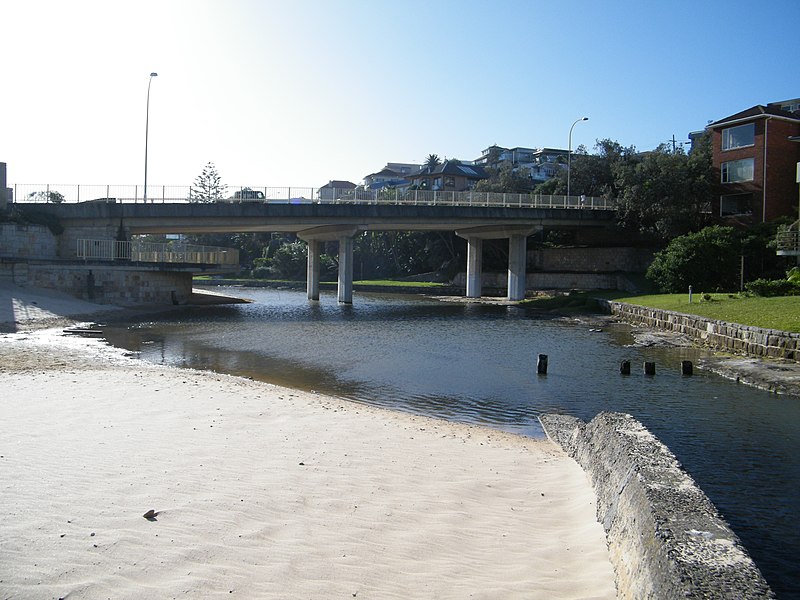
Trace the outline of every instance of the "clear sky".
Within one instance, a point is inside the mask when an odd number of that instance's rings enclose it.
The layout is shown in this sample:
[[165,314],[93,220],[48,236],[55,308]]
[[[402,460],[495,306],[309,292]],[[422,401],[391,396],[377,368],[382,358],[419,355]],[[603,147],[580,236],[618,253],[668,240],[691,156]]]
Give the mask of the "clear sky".
[[428,154],[471,160],[489,145],[567,148],[570,125],[583,115],[590,118],[573,129],[572,148],[607,137],[646,151],[674,137],[680,142],[712,121],[756,105],[800,96],[800,68],[796,57],[800,1],[678,0],[585,1],[495,0],[139,0],[135,2],[74,0],[0,0],[0,162],[7,162],[9,184],[142,184],[144,175],[145,118],[149,73],[154,70],[150,99],[148,183],[188,186],[211,160],[227,185],[319,187],[332,179],[359,180],[390,162],[423,162]]

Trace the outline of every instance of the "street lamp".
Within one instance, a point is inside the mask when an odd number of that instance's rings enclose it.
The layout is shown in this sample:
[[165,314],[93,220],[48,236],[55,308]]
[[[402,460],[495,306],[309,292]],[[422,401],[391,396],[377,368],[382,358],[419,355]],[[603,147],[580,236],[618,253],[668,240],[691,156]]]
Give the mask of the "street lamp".
[[571,161],[571,145],[572,133],[574,126],[578,123],[582,121],[587,121],[589,117],[583,117],[576,120],[571,126],[569,131],[568,154],[568,164],[567,187],[567,200],[570,195],[570,183]]
[[148,145],[149,123],[149,112],[150,90],[152,79],[158,75],[156,72],[151,72],[148,84],[146,114],[146,126],[145,149],[144,176],[144,185],[143,202],[146,203],[147,199],[147,177],[148,155]]

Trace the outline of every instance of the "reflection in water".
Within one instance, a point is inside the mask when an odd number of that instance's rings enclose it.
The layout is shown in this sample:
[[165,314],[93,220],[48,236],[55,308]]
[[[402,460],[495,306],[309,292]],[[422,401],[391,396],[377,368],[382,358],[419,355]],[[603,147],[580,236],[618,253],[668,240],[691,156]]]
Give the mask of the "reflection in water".
[[[254,304],[188,311],[179,317],[132,328],[109,328],[109,342],[139,352],[145,360],[235,374],[420,414],[479,423],[529,435],[542,436],[536,415],[552,411],[568,413],[588,420],[604,409],[632,413],[671,448],[739,533],[780,598],[788,598],[800,585],[800,577],[794,573],[794,557],[800,553],[800,530],[796,517],[799,511],[800,460],[796,456],[800,434],[800,401],[778,397],[696,370],[693,378],[680,375],[680,360],[698,360],[701,352],[691,349],[633,348],[628,327],[612,325],[599,332],[576,320],[540,320],[518,307],[452,303],[401,296],[359,296],[353,306],[338,305],[332,296],[323,296],[321,303],[309,303],[301,292],[246,290]],[[549,354],[548,375],[536,376],[536,354]],[[654,378],[641,375],[641,363],[655,360],[658,371]],[[623,358],[632,361],[632,376],[620,377],[618,366]]]

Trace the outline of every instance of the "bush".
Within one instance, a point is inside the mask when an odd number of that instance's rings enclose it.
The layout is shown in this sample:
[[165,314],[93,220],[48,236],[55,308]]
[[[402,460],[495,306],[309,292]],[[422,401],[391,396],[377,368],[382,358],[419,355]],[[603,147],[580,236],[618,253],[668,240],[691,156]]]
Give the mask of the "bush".
[[800,295],[800,282],[785,280],[758,279],[745,284],[745,289],[749,292],[757,296],[766,297],[793,296]]
[[272,273],[269,267],[262,266],[258,266],[251,271],[251,277],[257,279],[267,279],[271,278]]
[[273,275],[281,279],[292,280],[302,280],[305,278],[307,257],[307,245],[299,240],[288,244],[284,244],[276,250],[271,260],[271,270]]
[[739,239],[732,227],[711,226],[699,231],[674,238],[665,249],[657,253],[647,271],[646,277],[664,292],[677,293],[687,291],[690,285],[695,289],[718,290],[735,289],[739,267],[740,245]]

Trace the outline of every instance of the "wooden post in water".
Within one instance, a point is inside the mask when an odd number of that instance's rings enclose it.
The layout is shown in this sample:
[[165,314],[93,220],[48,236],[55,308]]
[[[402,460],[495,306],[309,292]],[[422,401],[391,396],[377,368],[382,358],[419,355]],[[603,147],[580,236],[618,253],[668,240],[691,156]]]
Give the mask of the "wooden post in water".
[[683,360],[681,363],[681,373],[685,376],[689,376],[693,375],[693,366],[692,361],[687,360]]
[[645,361],[643,365],[645,375],[649,375],[651,376],[655,375],[656,371],[656,367],[655,362]]
[[542,375],[546,375],[547,373],[548,359],[548,355],[544,354],[538,354],[537,363],[537,374]]
[[630,375],[631,371],[631,365],[629,360],[622,360],[619,367],[620,373],[622,375]]

